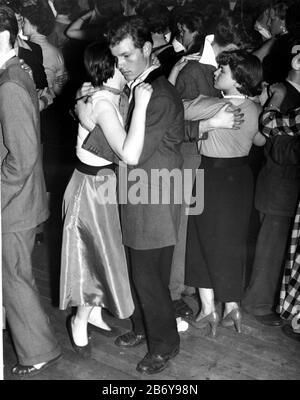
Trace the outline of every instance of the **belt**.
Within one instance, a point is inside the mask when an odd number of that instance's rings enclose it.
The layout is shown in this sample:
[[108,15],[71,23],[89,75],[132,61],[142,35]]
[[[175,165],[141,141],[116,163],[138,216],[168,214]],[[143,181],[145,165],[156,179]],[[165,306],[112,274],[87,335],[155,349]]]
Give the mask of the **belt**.
[[244,157],[226,158],[218,158],[203,156],[202,154],[200,168],[204,166],[208,166],[216,168],[229,167],[239,166],[248,164],[248,156]]
[[75,169],[84,174],[96,176],[100,170],[107,169],[111,169],[109,170],[115,171],[116,165],[117,164],[113,164],[113,163],[102,166],[92,166],[84,163],[79,160],[78,159],[75,168]]

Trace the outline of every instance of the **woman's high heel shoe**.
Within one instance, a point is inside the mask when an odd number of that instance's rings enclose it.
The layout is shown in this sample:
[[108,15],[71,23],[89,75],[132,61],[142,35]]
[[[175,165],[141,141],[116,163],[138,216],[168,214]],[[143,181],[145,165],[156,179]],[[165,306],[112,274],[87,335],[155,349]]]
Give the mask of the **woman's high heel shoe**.
[[197,319],[193,321],[189,320],[188,323],[198,329],[204,328],[210,325],[211,329],[211,335],[212,337],[216,337],[216,333],[218,324],[219,324],[220,318],[217,312],[213,312],[203,317],[198,320]]
[[235,308],[223,318],[221,324],[225,327],[229,327],[234,325],[238,333],[241,333],[242,329],[242,316],[240,308]]
[[78,346],[74,341],[72,327],[72,323],[73,317],[71,314],[67,319],[66,323],[67,327],[67,331],[68,331],[71,343],[74,350],[81,358],[87,359],[91,357],[91,348],[90,343],[84,346]]

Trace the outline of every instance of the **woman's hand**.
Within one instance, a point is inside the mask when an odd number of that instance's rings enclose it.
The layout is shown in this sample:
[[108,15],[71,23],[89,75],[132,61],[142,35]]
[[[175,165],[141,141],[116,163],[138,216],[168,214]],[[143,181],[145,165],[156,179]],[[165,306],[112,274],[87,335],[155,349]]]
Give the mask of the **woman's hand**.
[[284,84],[282,83],[274,83],[269,87],[270,103],[275,106],[279,108],[280,108],[281,105],[284,98],[285,98],[287,90]]
[[134,91],[135,101],[135,105],[138,106],[143,106],[147,107],[148,104],[150,100],[153,90],[152,86],[150,84],[142,82],[135,87]]
[[243,120],[244,114],[240,113],[241,109],[230,109],[231,105],[232,104],[225,104],[214,116],[209,119],[210,125],[212,129],[219,129],[217,128],[226,129],[240,129],[240,125],[245,121]]
[[83,127],[90,132],[94,129],[95,125],[95,123],[92,118],[92,113],[93,107],[92,109],[92,104],[90,101],[82,99],[77,101],[75,107],[75,112],[77,116],[82,127]]
[[77,91],[76,96],[76,101],[80,100],[92,95],[95,91],[95,89],[91,83],[89,82],[84,82],[80,89]]
[[184,57],[182,57],[173,67],[170,73],[168,78],[169,82],[175,86],[177,78],[181,70],[187,65],[188,61],[189,60]]
[[189,60],[186,56],[182,57],[179,61],[177,61],[173,67],[174,68],[175,68],[178,73],[186,66]]
[[151,61],[152,65],[154,65],[158,67],[162,66],[161,65],[161,64],[157,56],[153,53],[151,55]]

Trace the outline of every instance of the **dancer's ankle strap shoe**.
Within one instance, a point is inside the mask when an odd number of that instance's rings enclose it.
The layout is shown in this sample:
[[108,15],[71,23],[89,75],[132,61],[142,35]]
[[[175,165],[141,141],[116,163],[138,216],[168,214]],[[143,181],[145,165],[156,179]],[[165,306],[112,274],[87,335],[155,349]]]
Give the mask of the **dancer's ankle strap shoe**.
[[227,327],[234,326],[238,333],[241,333],[242,331],[242,314],[240,308],[235,308],[224,317],[221,322],[222,326]]
[[220,319],[220,318],[217,312],[213,312],[201,318],[197,317],[196,317],[195,321],[189,321],[189,325],[190,324],[196,328],[199,329],[206,328],[209,324],[211,328],[211,335],[212,337],[216,337],[217,327],[219,323]]

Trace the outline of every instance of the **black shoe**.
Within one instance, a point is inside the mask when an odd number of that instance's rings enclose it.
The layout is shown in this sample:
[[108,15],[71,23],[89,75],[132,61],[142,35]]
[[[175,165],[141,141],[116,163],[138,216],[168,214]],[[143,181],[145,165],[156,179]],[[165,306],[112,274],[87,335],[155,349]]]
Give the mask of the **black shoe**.
[[172,352],[169,353],[164,355],[147,353],[145,357],[138,364],[136,370],[141,373],[149,375],[158,373],[164,370],[168,365],[168,361],[176,356],[179,352],[179,348],[175,348]]
[[264,325],[270,326],[279,327],[283,325],[283,321],[280,317],[280,316],[273,312],[273,313],[268,314],[264,315],[255,315],[255,319],[259,322]]
[[134,347],[146,342],[146,336],[143,334],[136,334],[135,332],[131,331],[119,336],[118,336],[114,343],[119,347]]
[[91,348],[90,343],[84,346],[78,346],[74,341],[72,329],[72,321],[73,317],[71,314],[67,319],[66,326],[67,324],[67,328],[72,346],[74,350],[81,358],[86,359],[90,358],[91,356]]
[[58,356],[48,361],[40,368],[39,369],[32,365],[33,366],[26,366],[19,364],[13,367],[11,373],[19,377],[32,376],[36,375],[40,373],[51,366],[55,364],[62,356],[60,353]]
[[178,317],[188,317],[193,315],[193,312],[191,308],[185,303],[183,299],[178,299],[180,300],[175,300],[173,301],[173,305],[175,312],[175,316]]
[[300,330],[298,333],[294,331],[292,327],[288,324],[282,327],[282,332],[291,339],[298,341],[300,344]]

